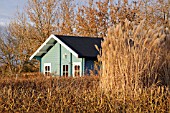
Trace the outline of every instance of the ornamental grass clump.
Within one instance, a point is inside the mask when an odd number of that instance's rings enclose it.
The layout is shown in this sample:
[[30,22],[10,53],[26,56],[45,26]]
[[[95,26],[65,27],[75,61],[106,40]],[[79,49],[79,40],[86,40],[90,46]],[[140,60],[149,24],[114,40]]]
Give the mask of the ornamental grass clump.
[[119,24],[113,27],[108,30],[108,36],[104,38],[104,40],[102,43],[102,54],[99,58],[100,61],[102,61],[102,74],[101,85],[105,90],[109,90],[116,89],[120,91],[125,91],[128,87],[128,90],[136,91],[137,89],[145,87],[149,87],[153,85],[166,85],[166,86],[170,84],[170,63],[169,54],[170,56],[169,49],[170,43],[169,39],[170,37],[168,33],[167,28],[165,30],[162,26],[158,27],[156,24],[153,28],[145,25],[145,21],[141,21],[139,25],[132,24],[134,23],[127,20],[123,24]]
[[145,21],[141,21],[138,26],[131,22],[126,19],[124,23],[120,23],[108,29],[108,35],[104,39],[102,43],[102,48],[100,56],[98,56],[98,60],[102,63],[101,68],[101,74],[100,85],[101,91],[108,95],[114,95],[114,99],[117,100],[121,107],[121,111],[126,112],[165,112],[169,111],[169,107],[170,103],[169,99],[170,77],[170,35],[168,29],[161,26],[149,26],[145,25]]

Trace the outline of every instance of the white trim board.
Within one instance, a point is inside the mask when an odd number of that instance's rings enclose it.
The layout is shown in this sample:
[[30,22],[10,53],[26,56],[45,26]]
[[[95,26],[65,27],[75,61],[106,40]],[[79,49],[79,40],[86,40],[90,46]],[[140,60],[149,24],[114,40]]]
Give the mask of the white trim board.
[[78,58],[78,54],[74,51],[68,46],[57,37],[56,36],[52,34],[54,39],[59,43],[65,48],[73,54],[74,56]]
[[69,47],[57,37],[55,35],[51,34],[47,40],[35,51],[29,59],[30,60],[32,60],[40,51],[50,40],[51,39],[53,38],[54,39],[59,43],[65,48],[69,51],[76,57],[78,58],[78,54]]

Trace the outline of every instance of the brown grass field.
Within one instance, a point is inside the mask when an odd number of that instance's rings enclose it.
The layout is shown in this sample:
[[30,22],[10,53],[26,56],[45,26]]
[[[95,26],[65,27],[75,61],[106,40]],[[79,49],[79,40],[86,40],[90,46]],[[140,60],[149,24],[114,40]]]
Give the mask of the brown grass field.
[[[127,112],[153,112],[162,113],[160,112],[166,113],[170,112],[170,107],[169,109],[170,101],[170,94],[167,88],[163,87],[155,87],[144,89],[140,89],[134,92],[125,91],[124,93],[128,93],[125,97],[120,90],[120,92],[113,90],[109,92],[105,93],[100,86],[101,85],[99,76],[88,76],[76,78],[68,77],[70,78],[62,78],[64,77],[56,78],[57,77],[48,78],[41,76],[27,78],[19,77],[18,79],[14,78],[0,78],[0,112],[31,112],[29,113],[38,112],[62,112],[66,113],[79,112],[91,112],[89,113],[98,112],[104,112],[102,113],[111,112],[120,112],[118,113]],[[132,98],[132,93],[134,93]]]

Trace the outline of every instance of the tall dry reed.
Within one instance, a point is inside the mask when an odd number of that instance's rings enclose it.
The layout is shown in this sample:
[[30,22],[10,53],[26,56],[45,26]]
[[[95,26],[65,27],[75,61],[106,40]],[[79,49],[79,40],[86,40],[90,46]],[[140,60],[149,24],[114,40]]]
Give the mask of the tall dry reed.
[[102,43],[102,54],[99,59],[102,63],[102,70],[101,87],[106,91],[110,91],[114,90],[114,92],[119,94],[120,92],[124,95],[132,93],[133,95],[137,92],[142,88],[150,87],[156,85],[166,85],[166,86],[170,85],[170,57],[169,59],[170,54],[169,50],[170,42],[170,36],[168,32],[168,28],[160,27],[156,25],[152,27],[145,25],[145,21],[140,22],[140,24],[136,25],[132,22],[125,20],[124,24],[119,24],[113,27],[108,30],[108,36],[104,38],[104,40]]

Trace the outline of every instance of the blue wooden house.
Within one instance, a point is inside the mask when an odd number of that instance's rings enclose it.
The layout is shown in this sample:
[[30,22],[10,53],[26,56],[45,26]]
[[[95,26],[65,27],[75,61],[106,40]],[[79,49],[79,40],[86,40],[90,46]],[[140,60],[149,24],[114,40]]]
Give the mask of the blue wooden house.
[[36,51],[30,58],[30,60],[34,58],[40,61],[40,72],[47,74],[52,73],[53,75],[60,76],[81,76],[85,74],[89,73],[89,70],[93,70],[94,66],[94,61],[98,60],[97,59],[97,56],[99,53],[96,48],[95,45],[99,47],[97,48],[101,48],[101,41],[104,39],[100,38],[84,37],[70,36],[54,35],[52,34]]

